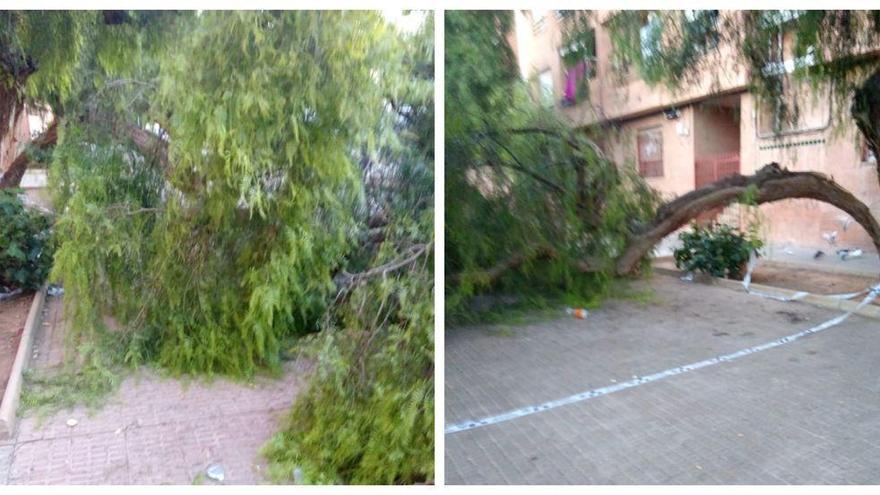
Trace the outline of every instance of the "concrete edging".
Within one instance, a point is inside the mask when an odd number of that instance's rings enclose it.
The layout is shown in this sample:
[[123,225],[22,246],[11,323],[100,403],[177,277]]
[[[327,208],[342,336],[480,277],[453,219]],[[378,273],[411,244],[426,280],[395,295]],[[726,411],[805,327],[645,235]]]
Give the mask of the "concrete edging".
[[[851,311],[855,309],[854,314],[876,319],[880,319],[880,306],[874,305],[866,305],[865,307],[855,310],[860,300],[844,300],[813,294],[809,294],[798,301],[827,309],[832,309],[844,311]],[[799,291],[751,283],[750,287],[762,292],[766,292],[783,297],[791,297]],[[745,292],[741,281],[717,278],[710,278],[715,283],[728,288]],[[675,276],[681,276],[682,272],[671,269],[659,267],[654,267],[654,272]]]
[[8,438],[14,431],[18,406],[23,383],[23,372],[27,367],[32,350],[37,325],[41,320],[40,316],[47,294],[47,287],[45,284],[36,292],[27,316],[16,354],[5,391],[0,402],[0,438]]

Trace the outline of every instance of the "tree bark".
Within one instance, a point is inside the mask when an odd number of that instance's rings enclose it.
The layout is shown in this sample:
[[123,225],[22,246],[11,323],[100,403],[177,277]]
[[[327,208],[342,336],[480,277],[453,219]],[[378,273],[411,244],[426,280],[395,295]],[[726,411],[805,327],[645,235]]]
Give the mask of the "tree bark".
[[[0,179],[0,189],[18,187],[30,163],[30,158],[26,151],[22,151],[15,159],[7,170]],[[47,130],[28,145],[41,149],[55,145],[57,141],[57,121],[53,121]]]
[[[740,200],[747,191],[754,189],[756,204],[762,204],[788,199],[813,199],[830,204],[846,212],[866,230],[880,255],[880,224],[866,205],[852,194],[825,175],[814,172],[794,172],[783,169],[776,163],[770,163],[751,176],[733,175],[686,194],[662,205],[651,222],[633,234],[624,251],[616,260],[614,270],[617,275],[626,275],[635,272],[640,263],[662,239],[693,220],[704,211],[727,206]],[[528,252],[516,253],[479,273],[472,275],[483,282],[493,283],[509,270],[515,269],[530,260],[556,257],[556,250],[551,247],[538,247]],[[600,260],[590,259],[579,262],[576,266],[581,272],[591,272],[603,269]],[[448,278],[448,282],[459,283],[463,274],[459,273]]]
[[623,254],[617,259],[616,270],[618,275],[631,274],[659,241],[692,220],[703,211],[726,206],[739,200],[749,187],[754,187],[756,192],[755,201],[760,204],[787,199],[801,198],[818,200],[836,206],[847,213],[866,230],[880,254],[880,225],[867,206],[852,194],[824,175],[813,172],[793,172],[782,169],[777,163],[770,163],[752,176],[734,175],[684,195],[663,205],[658,211],[653,221],[632,238]]

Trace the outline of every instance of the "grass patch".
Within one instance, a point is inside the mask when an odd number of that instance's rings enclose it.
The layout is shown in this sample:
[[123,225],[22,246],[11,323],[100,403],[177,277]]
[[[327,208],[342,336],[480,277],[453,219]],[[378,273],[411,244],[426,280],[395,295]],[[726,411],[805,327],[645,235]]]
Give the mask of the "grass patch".
[[489,334],[504,337],[512,336],[514,327],[543,322],[565,317],[565,308],[584,308],[591,311],[600,308],[605,301],[609,299],[635,302],[643,306],[657,303],[657,293],[650,287],[635,283],[643,279],[617,278],[602,284],[585,285],[580,289],[566,289],[553,287],[533,288],[516,296],[494,292],[486,293],[475,297],[467,310],[447,314],[447,318],[454,326],[490,326]]
[[611,291],[611,297],[618,300],[628,301],[632,301],[644,306],[657,303],[658,301],[657,295],[655,290],[649,286],[642,288],[634,287],[634,279],[618,279],[613,282],[613,287]]

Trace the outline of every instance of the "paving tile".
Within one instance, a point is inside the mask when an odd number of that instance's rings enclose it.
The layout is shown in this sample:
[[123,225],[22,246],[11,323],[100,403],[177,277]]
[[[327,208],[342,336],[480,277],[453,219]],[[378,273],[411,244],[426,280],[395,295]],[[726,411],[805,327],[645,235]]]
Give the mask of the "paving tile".
[[[448,484],[542,483],[677,484],[819,484],[880,482],[880,397],[876,357],[880,352],[876,320],[854,317],[835,328],[780,347],[608,395],[497,424],[446,435],[446,475]],[[446,332],[446,423],[497,414],[737,350],[795,333],[840,313],[801,304],[766,300],[720,287],[686,283],[660,274],[641,285],[654,291],[655,297],[647,304],[621,300],[608,300],[586,320],[558,319],[510,328],[502,333],[487,327],[453,328]]]

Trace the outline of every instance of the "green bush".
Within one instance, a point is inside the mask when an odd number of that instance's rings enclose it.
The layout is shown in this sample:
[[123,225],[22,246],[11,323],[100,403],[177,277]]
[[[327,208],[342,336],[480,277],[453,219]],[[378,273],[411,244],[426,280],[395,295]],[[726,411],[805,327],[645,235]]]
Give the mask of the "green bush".
[[51,219],[47,216],[26,209],[18,196],[20,189],[0,189],[0,288],[32,290],[38,288],[45,280],[51,267],[53,252],[50,240]]
[[753,235],[742,232],[727,225],[713,223],[705,227],[694,224],[691,231],[681,233],[679,237],[683,244],[681,248],[674,250],[675,265],[680,269],[690,272],[698,271],[718,277],[741,279],[746,265],[752,251],[760,249],[763,245],[762,241]]

